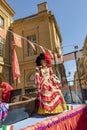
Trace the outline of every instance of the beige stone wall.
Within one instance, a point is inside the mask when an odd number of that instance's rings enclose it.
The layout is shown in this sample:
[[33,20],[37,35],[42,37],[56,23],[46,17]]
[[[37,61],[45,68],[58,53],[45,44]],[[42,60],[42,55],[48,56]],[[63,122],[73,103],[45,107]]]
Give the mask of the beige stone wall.
[[11,57],[10,52],[11,52],[10,47],[9,39],[8,34],[8,28],[9,28],[12,21],[12,18],[14,14],[14,12],[11,8],[7,3],[6,1],[2,0],[0,2],[0,17],[1,15],[4,20],[4,28],[5,32],[4,47],[4,54],[2,58],[0,55],[0,62],[1,60],[0,65],[0,69],[1,67],[0,71],[0,75],[4,81],[10,82],[10,70],[11,66],[10,61],[10,55]]
[[[11,60],[12,55],[11,51],[12,43],[12,33],[10,33],[7,31],[9,27],[13,30],[12,31],[22,36],[22,48],[20,48],[16,47],[16,50],[19,63],[20,67],[21,76],[20,79],[20,83],[16,84],[16,82],[13,83],[14,88],[23,88],[23,90],[27,87],[33,87],[35,86],[34,81],[35,70],[36,66],[35,61],[38,54],[42,51],[39,46],[36,47],[37,51],[37,53],[36,55],[28,56],[27,49],[27,42],[26,40],[27,36],[35,35],[36,37],[36,43],[42,46],[58,53],[58,56],[60,56],[62,52],[61,47],[62,41],[59,28],[58,27],[55,18],[51,12],[50,10],[49,12],[46,6],[47,5],[42,4],[38,5],[38,10],[39,12],[37,14],[24,18],[17,20],[12,23],[12,18],[14,14],[15,13],[7,3],[3,0],[1,0],[0,3],[0,15],[4,18],[5,24],[4,22],[5,36],[6,34],[5,43],[5,49],[4,58],[2,57],[0,57],[0,61],[1,60],[4,62],[0,62],[0,75],[4,81],[6,81],[12,84],[12,75]],[[57,64],[56,66],[58,71],[59,70],[61,72],[60,68]],[[45,7],[40,7],[40,6],[44,6]],[[54,70],[55,72],[55,68],[54,66]]]
[[[36,40],[37,44],[41,45],[42,46],[51,50],[53,50],[55,51],[57,47],[60,47],[60,43],[61,44],[59,36],[55,26],[55,23],[52,19],[52,24],[50,21],[51,13],[49,12],[45,12],[37,14],[36,15],[21,19],[14,21],[15,22],[11,25],[12,31],[16,33],[25,38],[28,36],[32,35],[36,35]],[[22,81],[18,84],[19,85],[14,87],[20,88],[18,87],[23,88],[28,87],[35,86],[34,82],[35,68],[36,66],[35,61],[37,56],[41,51],[41,50],[37,45],[37,55],[29,56],[27,54],[27,48],[26,39],[25,41],[22,37],[22,48],[20,48],[16,47],[16,50],[18,58],[20,65],[21,76],[20,81]],[[57,52],[60,53],[60,52],[62,51]],[[51,25],[53,24],[54,26]]]
[[[81,87],[85,88],[86,87],[87,89],[87,35],[84,41],[83,50],[83,57],[78,60],[78,70],[80,82]],[[75,79],[76,81],[76,76]]]

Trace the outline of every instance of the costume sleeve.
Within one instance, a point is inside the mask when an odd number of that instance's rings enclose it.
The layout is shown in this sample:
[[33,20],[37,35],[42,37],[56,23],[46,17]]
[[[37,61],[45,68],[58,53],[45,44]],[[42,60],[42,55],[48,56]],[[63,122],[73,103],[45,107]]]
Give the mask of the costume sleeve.
[[54,73],[51,67],[50,68],[50,76],[53,82],[61,84],[60,83],[61,81],[60,80]]

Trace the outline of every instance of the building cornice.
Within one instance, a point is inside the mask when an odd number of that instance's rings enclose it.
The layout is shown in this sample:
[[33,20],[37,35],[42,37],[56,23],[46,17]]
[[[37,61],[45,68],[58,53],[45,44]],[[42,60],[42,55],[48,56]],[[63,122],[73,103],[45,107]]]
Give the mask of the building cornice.
[[61,44],[62,42],[62,38],[59,27],[56,20],[55,16],[52,14],[51,15],[52,20],[53,19],[57,33],[58,33],[60,41]]
[[21,22],[27,20],[31,20],[40,16],[42,15],[40,14],[44,14],[47,13],[45,14],[52,18],[53,22],[54,20],[55,27],[59,36],[60,41],[62,44],[62,37],[60,31],[60,30],[56,21],[55,16],[50,12],[52,11],[45,12],[47,11],[42,11],[44,12],[39,13],[29,16],[15,20],[13,24],[16,22],[20,22],[21,20]]
[[10,6],[5,0],[0,0],[0,5],[2,3],[11,14],[13,17],[15,13],[14,11]]

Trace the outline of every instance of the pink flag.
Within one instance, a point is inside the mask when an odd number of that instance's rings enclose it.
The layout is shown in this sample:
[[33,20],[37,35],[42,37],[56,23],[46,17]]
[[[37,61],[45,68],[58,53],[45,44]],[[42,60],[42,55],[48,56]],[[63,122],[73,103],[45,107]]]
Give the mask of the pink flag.
[[45,53],[45,49],[41,46],[39,46],[41,49],[43,53]]
[[0,28],[0,36],[1,38],[5,38],[5,31],[1,26]]
[[20,76],[20,72],[19,65],[16,53],[15,48],[13,48],[12,51],[12,66],[13,78],[15,80],[19,78]]
[[14,44],[15,45],[19,47],[22,47],[21,40],[21,36],[18,35],[14,33],[13,32]]
[[52,50],[47,50],[52,59],[53,59],[53,55],[51,51]]
[[29,40],[28,41],[29,43],[36,52],[36,49],[33,42]]

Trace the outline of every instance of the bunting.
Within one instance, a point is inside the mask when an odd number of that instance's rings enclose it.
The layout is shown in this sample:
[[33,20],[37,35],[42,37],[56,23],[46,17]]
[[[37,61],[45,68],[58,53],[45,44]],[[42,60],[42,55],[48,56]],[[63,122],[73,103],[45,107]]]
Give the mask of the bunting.
[[[59,57],[58,59],[57,53],[54,53],[54,57],[56,61],[56,64],[60,64],[69,60],[74,60],[75,58],[75,53],[73,52],[71,53],[70,53],[66,55],[61,55],[60,59]],[[53,60],[53,56],[53,55],[51,51],[51,50],[48,49],[42,46],[37,44],[38,43],[33,43],[32,41],[28,40],[23,37],[22,38],[26,40],[27,40],[34,50],[36,51],[36,49],[34,45],[34,44],[40,47],[43,53],[46,53],[45,49],[46,49],[48,53],[49,53]],[[22,47],[21,40],[21,36],[12,32],[13,34],[14,40],[14,44],[13,45],[20,47]],[[83,56],[82,51],[81,49],[81,51],[77,51],[76,53],[76,57],[79,58],[81,58]],[[55,64],[54,61],[51,62],[54,64]],[[0,35],[2,34],[4,33],[0,33]],[[2,32],[1,29],[0,32]]]
[[14,33],[13,34],[14,44],[13,45],[20,47],[22,47],[21,38],[22,37]]
[[13,76],[13,80],[17,80],[20,76],[20,72],[19,65],[16,53],[16,52],[14,47],[12,50],[12,68]]
[[44,54],[45,52],[45,51],[44,47],[40,46],[39,46],[41,49]]
[[0,37],[4,39],[5,37],[5,31],[1,26],[0,28]]
[[33,42],[29,40],[28,41],[30,45],[31,45],[34,50],[35,52],[36,50],[36,49]]
[[51,51],[49,49],[47,50],[51,58],[53,59],[53,55]]

